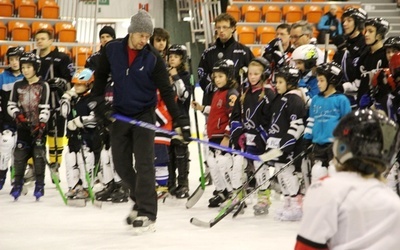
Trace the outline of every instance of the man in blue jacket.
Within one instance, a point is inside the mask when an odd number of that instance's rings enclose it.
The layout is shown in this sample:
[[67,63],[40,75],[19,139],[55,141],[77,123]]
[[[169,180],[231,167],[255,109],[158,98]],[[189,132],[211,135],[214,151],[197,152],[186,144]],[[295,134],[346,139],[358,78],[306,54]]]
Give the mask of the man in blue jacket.
[[[156,90],[158,89],[172,117],[176,128],[180,128],[179,132],[183,141],[187,142],[190,135],[190,122],[187,116],[181,116],[175,100],[175,94],[169,82],[169,76],[163,60],[157,51],[151,45],[147,43],[153,32],[153,25],[150,14],[143,10],[139,10],[139,12],[131,17],[131,23],[128,29],[128,34],[125,38],[113,40],[106,44],[99,61],[99,66],[95,73],[95,83],[91,93],[92,97],[96,104],[95,113],[104,115],[111,112],[104,103],[104,94],[108,77],[110,72],[114,83],[113,90],[113,101],[112,112],[133,118],[148,123],[155,124],[155,108],[157,100]],[[111,133],[112,155],[116,171],[130,190],[130,197],[134,202],[134,206],[127,219],[128,224],[132,224],[137,234],[147,231],[155,231],[155,223],[157,215],[157,197],[155,189],[154,150],[154,131],[117,120],[111,125]],[[132,151],[135,157],[135,165],[133,169],[133,163]]]

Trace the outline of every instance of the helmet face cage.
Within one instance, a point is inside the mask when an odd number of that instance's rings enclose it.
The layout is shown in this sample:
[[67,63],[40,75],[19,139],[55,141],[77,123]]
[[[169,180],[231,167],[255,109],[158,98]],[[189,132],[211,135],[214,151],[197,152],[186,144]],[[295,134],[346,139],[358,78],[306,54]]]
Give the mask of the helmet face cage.
[[11,57],[12,56],[21,56],[25,51],[24,47],[20,46],[16,46],[18,47],[12,47],[8,48],[7,52],[6,53],[7,58]]
[[364,24],[368,17],[367,12],[361,8],[355,8],[349,7],[351,8],[346,9],[342,15],[342,24],[345,17],[350,17],[354,19],[355,27],[356,29],[360,30],[364,28]]
[[216,72],[222,72],[225,74],[226,74],[228,80],[233,80],[234,76],[234,64],[232,60],[228,59],[223,59],[216,62],[213,67],[213,73]]
[[33,66],[37,76],[40,69],[41,63],[40,57],[33,53],[29,52],[23,52],[19,60],[20,64],[20,68],[22,68],[22,65],[27,63],[31,63]]
[[400,36],[393,36],[388,38],[387,38],[385,42],[384,43],[384,47],[387,48],[394,48],[400,51]]
[[376,161],[381,163],[386,166],[390,165],[394,159],[399,147],[399,139],[398,127],[395,122],[391,120],[381,113],[367,109],[354,111],[342,118],[339,122],[333,133],[335,140],[333,148],[333,152],[338,161],[342,164],[351,159],[356,158]]
[[397,80],[398,77],[400,77],[400,52],[394,54],[391,59],[389,63],[390,71],[394,79]]
[[325,63],[318,66],[316,70],[318,76],[319,75],[324,75],[326,78],[328,84],[331,84],[336,87],[341,81],[343,77],[343,72],[340,65],[335,62],[331,62],[329,63]]
[[280,70],[276,73],[275,78],[280,77],[284,78],[286,82],[287,85],[290,85],[296,87],[298,86],[298,83],[300,79],[301,75],[300,71],[296,68],[288,66],[285,66],[285,67],[278,69]]
[[83,69],[81,69],[76,72],[73,77],[71,81],[74,85],[77,84],[89,86],[90,84],[94,82],[94,72],[91,70],[87,68]]
[[250,62],[250,63],[254,61],[262,65],[264,69],[262,75],[262,81],[264,81],[269,78],[272,72],[271,71],[271,66],[269,62],[266,58],[262,57],[254,57]]
[[169,47],[167,51],[167,56],[169,60],[169,54],[176,54],[182,56],[182,60],[184,63],[187,59],[187,49],[185,45],[175,44],[173,44],[173,45]]
[[380,18],[373,18],[369,19],[365,22],[365,26],[374,26],[376,29],[376,35],[380,34],[381,35],[381,39],[384,39],[390,28],[390,26],[389,22],[384,19],[379,17]]

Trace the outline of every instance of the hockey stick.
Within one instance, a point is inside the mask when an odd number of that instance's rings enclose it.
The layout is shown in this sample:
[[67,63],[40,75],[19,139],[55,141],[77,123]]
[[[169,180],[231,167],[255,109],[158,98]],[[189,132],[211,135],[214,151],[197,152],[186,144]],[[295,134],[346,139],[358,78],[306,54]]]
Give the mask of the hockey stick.
[[328,55],[328,48],[330,36],[330,33],[329,32],[325,34],[325,44],[324,59],[324,63],[327,63]]
[[[201,146],[202,145],[198,144],[198,152],[200,168],[200,185],[192,194],[187,200],[186,204],[186,208],[188,209],[194,206],[199,200],[203,194],[205,189],[205,178],[204,173],[203,162]],[[187,42],[186,45],[188,58],[190,75],[190,81],[192,89],[192,95],[193,101],[196,101],[195,94],[195,85],[194,81],[191,67],[192,67],[191,61],[191,57],[190,42]],[[198,118],[196,110],[194,110],[195,123],[196,133],[196,138],[200,140],[200,135],[198,122]]]
[[234,210],[236,206],[244,206],[244,201],[248,198],[255,192],[265,184],[272,181],[272,179],[276,177],[284,170],[289,166],[291,165],[297,160],[303,157],[307,154],[309,148],[307,148],[307,149],[303,151],[296,156],[290,161],[283,166],[282,166],[280,170],[278,171],[268,179],[264,181],[256,187],[246,195],[238,201],[237,202],[231,201],[231,203],[229,207],[225,208],[213,219],[208,222],[203,221],[196,218],[195,217],[191,218],[190,223],[194,225],[199,227],[210,228],[217,224],[219,222]]
[[[261,155],[255,155],[244,152],[227,147],[223,146],[219,144],[190,137],[190,140],[199,143],[207,145],[210,147],[224,151],[233,154],[240,155],[248,159],[265,162],[266,161],[271,160],[271,155],[267,153],[265,153]],[[141,121],[131,118],[118,114],[113,114],[112,117],[120,121],[132,124],[133,125],[149,129],[154,131],[158,131],[162,132],[171,136],[175,136],[179,134],[178,133],[174,131],[172,131],[157,127],[156,125]],[[277,157],[280,155],[276,156]]]

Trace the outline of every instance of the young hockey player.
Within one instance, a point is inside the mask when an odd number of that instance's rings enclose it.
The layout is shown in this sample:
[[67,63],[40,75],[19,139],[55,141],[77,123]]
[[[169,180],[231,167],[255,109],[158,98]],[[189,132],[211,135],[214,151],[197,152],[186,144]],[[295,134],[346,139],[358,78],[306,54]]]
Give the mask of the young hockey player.
[[[350,103],[347,97],[341,93],[336,93],[336,87],[340,82],[343,76],[341,68],[336,62],[323,64],[318,66],[316,70],[318,82],[318,86],[320,93],[312,98],[311,105],[309,111],[309,116],[307,119],[307,126],[305,130],[303,140],[304,146],[304,150],[307,150],[310,145],[313,144],[312,157],[311,157],[314,161],[311,171],[311,183],[328,174],[328,168],[333,157],[332,153],[333,131],[340,119],[351,111]],[[310,173],[303,173],[303,176],[308,176]]]
[[333,133],[334,137],[333,147],[334,163],[338,172],[331,177],[327,177],[312,184],[307,192],[303,207],[303,216],[297,238],[295,250],[330,249],[398,249],[399,241],[396,236],[400,234],[400,201],[394,192],[389,189],[384,182],[383,174],[390,166],[399,148],[400,139],[397,125],[379,112],[366,109],[354,111],[342,118]]
[[397,53],[400,52],[400,36],[394,36],[387,38],[383,45],[385,49],[387,61],[390,62],[392,56]]
[[[189,116],[190,96],[190,75],[187,69],[186,63],[187,57],[187,49],[185,45],[175,44],[168,49],[167,56],[169,69],[170,81],[176,93],[178,105],[182,114]],[[178,198],[185,198],[189,197],[189,184],[188,180],[189,170],[189,152],[188,145],[183,143],[179,140],[172,138],[172,139],[169,151],[170,155],[169,173],[168,188],[170,193]],[[178,171],[178,176],[176,176],[176,171]]]
[[315,45],[309,44],[300,46],[293,51],[292,58],[294,62],[296,67],[301,73],[301,78],[298,86],[305,94],[307,98],[307,106],[309,106],[311,98],[312,98],[319,93],[318,84],[317,86],[316,69],[317,61],[318,57],[318,53]]
[[20,70],[19,59],[24,51],[24,47],[11,47],[6,51],[6,56],[9,64],[9,68],[7,68],[4,72],[0,74],[0,143],[0,190],[2,189],[5,182],[7,173],[12,156],[16,141],[16,125],[14,120],[8,115],[7,110],[7,105],[10,95],[13,86],[16,81],[23,78],[23,76]]
[[14,156],[15,180],[10,194],[16,199],[21,195],[24,174],[28,159],[32,156],[36,177],[34,196],[38,199],[44,195],[44,183],[46,160],[46,151],[45,146],[46,138],[45,129],[50,115],[49,96],[50,90],[48,84],[40,79],[38,75],[41,63],[40,58],[33,53],[23,53],[19,60],[22,74],[25,75],[23,79],[18,81],[14,84],[8,104],[7,110],[9,115],[14,118],[17,124],[17,146],[14,152]]
[[167,56],[168,48],[170,44],[170,36],[167,30],[166,30],[162,28],[154,28],[154,30],[153,34],[150,38],[150,44],[158,51],[166,63],[167,61]]
[[[270,112],[271,116],[270,121],[265,127],[268,137],[266,144],[267,154],[275,155],[281,155],[273,160],[275,171],[279,171],[294,155],[295,147],[304,130],[304,125],[303,120],[306,116],[305,99],[304,93],[298,87],[298,83],[300,79],[300,71],[295,68],[286,66],[280,69],[276,75],[276,90],[278,95],[273,99],[270,105]],[[299,179],[295,173],[295,167],[293,164],[288,166],[277,176],[284,198],[284,204],[283,208],[278,210],[276,214],[277,219],[285,221],[293,221],[300,220],[302,213],[301,208],[302,196],[299,195],[300,189]]]
[[[229,124],[229,120],[231,112],[238,95],[236,83],[234,79],[234,62],[228,59],[224,59],[218,61],[214,64],[212,78],[217,90],[214,94],[212,99],[211,106],[203,106],[196,102],[192,102],[192,107],[203,112],[209,113],[207,125],[207,133],[210,142],[217,143],[223,146],[229,146],[230,133]],[[207,161],[212,179],[216,189],[216,195],[209,200],[209,207],[217,207],[229,197],[232,190],[231,184],[228,175],[233,163],[232,155],[226,152],[210,148],[207,158]],[[208,112],[204,110],[206,108],[210,110]]]
[[[268,81],[272,70],[269,62],[264,57],[256,57],[250,61],[248,68],[248,86],[243,94],[235,103],[230,122],[231,130],[231,140],[236,149],[241,149],[251,154],[259,155],[265,153],[265,147],[266,133],[261,125],[267,122],[268,118],[270,117],[269,108],[270,103],[275,96],[273,88]],[[241,155],[233,155],[233,166],[231,171],[229,171],[234,195],[238,189],[242,187],[243,173],[247,162]],[[265,184],[258,192],[258,199],[257,204],[253,207],[255,215],[267,214],[270,203],[270,192],[269,185]],[[260,184],[267,179],[269,179],[269,171],[268,166],[258,161],[253,161],[254,171],[261,168],[255,176],[256,183]],[[241,199],[243,191],[236,197]]]
[[92,138],[96,124],[94,112],[89,109],[88,104],[88,94],[94,82],[94,74],[92,70],[85,68],[76,72],[72,79],[73,88],[65,93],[60,101],[61,115],[67,119],[67,130],[68,144],[64,151],[68,186],[69,190],[66,194],[67,198],[72,199],[85,199],[89,197],[88,187],[92,184],[87,182],[86,177],[87,172],[91,173],[94,166],[94,154],[92,151]]

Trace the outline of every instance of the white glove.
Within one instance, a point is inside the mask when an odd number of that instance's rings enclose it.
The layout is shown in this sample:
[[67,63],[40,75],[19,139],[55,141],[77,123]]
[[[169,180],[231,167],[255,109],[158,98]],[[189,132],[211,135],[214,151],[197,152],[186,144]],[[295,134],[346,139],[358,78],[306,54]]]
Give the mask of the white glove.
[[77,93],[76,93],[74,88],[73,88],[69,90],[64,93],[61,98],[63,99],[67,99],[67,100],[71,101],[72,98],[74,98],[78,97]]
[[265,153],[261,155],[260,154],[260,159],[265,162],[279,157],[284,153],[279,149],[271,149]]

